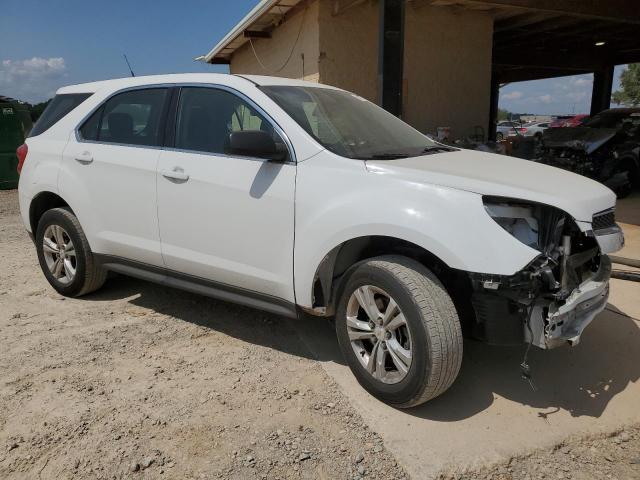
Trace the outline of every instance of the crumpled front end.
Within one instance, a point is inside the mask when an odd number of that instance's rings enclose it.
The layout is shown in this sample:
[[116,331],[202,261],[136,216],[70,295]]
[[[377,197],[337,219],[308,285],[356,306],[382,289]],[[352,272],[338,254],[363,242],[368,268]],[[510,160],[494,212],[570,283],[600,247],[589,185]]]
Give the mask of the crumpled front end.
[[591,322],[606,306],[609,294],[609,280],[611,272],[611,260],[605,255],[600,257],[600,266],[593,276],[576,287],[567,298],[561,301],[556,300],[540,299],[532,305],[532,313],[524,332],[524,341],[544,349],[548,349],[569,344],[573,346],[579,343],[580,337],[583,331]]
[[541,254],[522,270],[511,276],[469,273],[473,290],[472,303],[475,314],[473,335],[491,344],[508,345],[529,343],[545,350],[563,345],[577,345],[583,331],[606,306],[609,292],[609,280],[611,273],[611,262],[606,254],[621,248],[624,242],[622,232],[616,224],[612,209],[596,214],[589,230],[581,229],[569,215],[553,207],[538,205],[519,205],[512,200],[489,200],[485,205],[491,216],[517,239],[539,250]]

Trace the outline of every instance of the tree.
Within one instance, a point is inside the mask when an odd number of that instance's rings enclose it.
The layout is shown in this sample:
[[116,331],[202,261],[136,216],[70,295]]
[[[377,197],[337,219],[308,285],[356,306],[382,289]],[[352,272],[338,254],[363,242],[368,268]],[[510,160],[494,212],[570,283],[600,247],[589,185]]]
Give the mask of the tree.
[[508,120],[510,119],[512,115],[511,112],[508,111],[503,109],[498,109],[498,113],[497,118],[498,121]]
[[633,106],[640,105],[640,63],[631,64],[620,74],[621,89],[613,93],[612,98],[616,104],[620,104]]

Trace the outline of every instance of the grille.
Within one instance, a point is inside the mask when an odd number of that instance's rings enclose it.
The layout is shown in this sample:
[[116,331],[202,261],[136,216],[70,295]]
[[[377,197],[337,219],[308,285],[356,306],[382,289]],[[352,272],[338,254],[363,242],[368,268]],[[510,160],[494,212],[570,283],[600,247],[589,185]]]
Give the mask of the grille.
[[593,215],[592,224],[592,229],[595,231],[606,229],[615,226],[615,211],[612,209],[610,209],[605,211],[597,213]]

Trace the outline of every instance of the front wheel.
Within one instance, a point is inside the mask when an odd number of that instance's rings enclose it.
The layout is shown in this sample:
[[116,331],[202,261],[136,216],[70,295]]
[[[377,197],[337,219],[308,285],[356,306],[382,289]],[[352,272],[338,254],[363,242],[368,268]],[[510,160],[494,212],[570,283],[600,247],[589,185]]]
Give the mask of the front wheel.
[[413,407],[440,395],[449,388],[457,376],[461,365],[463,347],[461,327],[453,302],[443,286],[432,272],[417,262],[406,257],[391,255],[366,260],[352,270],[344,285],[336,314],[336,331],[342,353],[360,384],[370,393],[381,400],[399,408]]

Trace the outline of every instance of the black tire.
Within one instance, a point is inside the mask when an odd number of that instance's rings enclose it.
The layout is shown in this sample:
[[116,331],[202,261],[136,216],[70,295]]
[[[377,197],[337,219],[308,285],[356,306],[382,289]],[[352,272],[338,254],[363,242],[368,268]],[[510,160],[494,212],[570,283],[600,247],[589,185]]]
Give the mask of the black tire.
[[496,135],[496,141],[501,141],[505,138],[504,137],[503,133],[499,132]]
[[[78,297],[94,291],[102,287],[107,277],[107,272],[97,264],[92,253],[85,235],[75,215],[67,208],[55,208],[45,212],[39,220],[35,240],[38,257],[41,268],[48,281],[55,290],[62,295],[72,297]],[[43,244],[43,240],[46,229],[52,225],[56,225],[63,228],[73,243],[75,253],[76,271],[72,281],[68,283],[61,283],[51,272],[46,262]]]
[[[366,260],[356,265],[349,273],[343,284],[335,319],[338,341],[344,357],[360,384],[375,397],[397,408],[409,408],[423,403],[440,395],[450,387],[458,375],[462,360],[463,348],[461,326],[454,304],[444,287],[432,272],[418,262],[403,256],[389,255]],[[347,329],[347,304],[354,291],[363,285],[372,285],[385,291],[393,298],[404,315],[410,332],[412,361],[405,377],[397,383],[389,384],[376,379],[365,369],[352,348]]]

